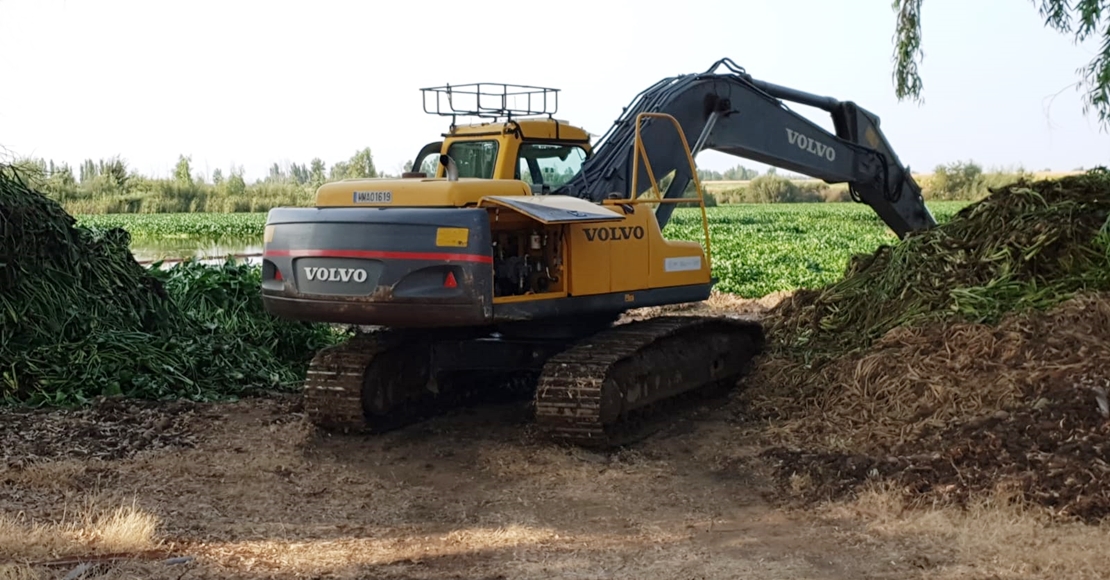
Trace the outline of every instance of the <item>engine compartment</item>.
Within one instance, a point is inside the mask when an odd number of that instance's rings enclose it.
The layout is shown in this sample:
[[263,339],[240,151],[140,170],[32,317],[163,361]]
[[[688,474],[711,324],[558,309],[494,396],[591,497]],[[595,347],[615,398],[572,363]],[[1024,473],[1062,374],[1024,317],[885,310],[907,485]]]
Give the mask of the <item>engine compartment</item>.
[[564,278],[566,242],[564,228],[559,225],[545,225],[514,212],[500,212],[495,210],[491,220],[491,241],[493,261],[494,298],[500,298],[564,292],[566,287]]
[[494,297],[539,294],[562,290],[562,250],[563,242],[561,228],[536,229],[495,232],[493,237]]

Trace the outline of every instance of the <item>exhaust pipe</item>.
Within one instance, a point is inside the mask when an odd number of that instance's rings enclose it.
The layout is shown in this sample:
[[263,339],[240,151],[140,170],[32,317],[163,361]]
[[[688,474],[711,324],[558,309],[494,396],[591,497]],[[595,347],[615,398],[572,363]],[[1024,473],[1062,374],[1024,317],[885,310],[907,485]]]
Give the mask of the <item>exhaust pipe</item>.
[[445,173],[447,181],[458,181],[458,170],[456,165],[452,158],[445,154],[440,154],[440,164],[445,167]]

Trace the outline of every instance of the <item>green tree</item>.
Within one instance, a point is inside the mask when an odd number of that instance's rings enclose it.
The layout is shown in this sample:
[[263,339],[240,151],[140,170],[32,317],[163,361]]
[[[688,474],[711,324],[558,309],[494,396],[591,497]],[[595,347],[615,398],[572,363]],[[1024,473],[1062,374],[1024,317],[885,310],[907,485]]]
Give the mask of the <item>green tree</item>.
[[711,170],[698,169],[698,175],[699,179],[703,181],[719,181],[724,179],[722,172]]
[[348,171],[349,167],[347,162],[337,162],[330,168],[329,179],[334,181],[345,179],[349,177]]
[[320,158],[313,158],[310,163],[310,170],[309,183],[314,187],[318,187],[324,183],[326,179],[326,165]]
[[191,156],[179,155],[179,159],[174,170],[174,178],[176,182],[189,185],[193,184],[193,179],[191,171]]
[[299,185],[303,185],[309,182],[310,175],[307,167],[303,164],[292,163],[290,166],[290,177]]
[[800,191],[796,184],[787,179],[768,172],[767,175],[753,179],[749,185],[751,200],[758,203],[791,202],[796,200]]
[[755,179],[759,174],[758,170],[751,169],[741,165],[737,165],[725,171],[723,175],[724,180],[733,181],[745,181]]
[[367,147],[355,153],[349,160],[346,174],[347,178],[372,178],[378,176],[373,160],[370,148]]
[[270,168],[268,177],[266,181],[276,183],[281,183],[285,181],[286,177],[285,173],[279,164],[275,162]]
[[76,180],[69,165],[64,163],[59,166],[53,166],[53,162],[51,162],[51,169],[49,177],[50,182],[56,189],[68,189],[76,186]]
[[244,194],[246,190],[246,184],[243,178],[243,169],[241,168],[232,168],[226,185],[228,194],[234,196],[238,196]]
[[216,168],[212,174],[212,181],[214,185],[218,186],[223,183],[223,174],[221,168]]
[[82,183],[86,183],[90,181],[98,175],[97,167],[91,159],[86,159],[79,168],[79,181]]
[[[1099,51],[1089,63],[1077,71],[1081,78],[1076,87],[1086,89],[1083,100],[1083,114],[1096,111],[1102,128],[1110,130],[1110,3],[1106,0],[1032,0],[1047,26],[1065,34],[1073,34],[1076,42],[1082,42],[1095,35],[1102,40]],[[894,66],[893,78],[898,99],[912,98],[918,102],[922,101],[923,83],[918,71],[918,65],[925,55],[922,49],[921,0],[893,0],[893,8],[896,13],[896,27],[894,43]]]
[[946,200],[967,199],[974,194],[982,179],[983,172],[981,166],[971,161],[960,161],[944,165],[940,165],[935,168],[934,174],[929,181],[931,197],[935,199]]
[[108,187],[113,189],[118,192],[122,192],[126,190],[129,179],[128,171],[125,162],[117,157],[106,160],[101,160],[99,166],[99,175],[104,177]]

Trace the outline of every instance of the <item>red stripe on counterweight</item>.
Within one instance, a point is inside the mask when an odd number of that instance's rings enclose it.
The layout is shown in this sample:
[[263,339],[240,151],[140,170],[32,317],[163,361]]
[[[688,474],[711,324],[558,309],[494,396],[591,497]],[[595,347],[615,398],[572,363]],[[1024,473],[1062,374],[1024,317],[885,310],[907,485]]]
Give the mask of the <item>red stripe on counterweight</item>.
[[355,258],[384,259],[399,259],[470,262],[492,264],[492,257],[488,255],[451,253],[417,252],[384,251],[348,250],[268,250],[264,252],[264,256],[287,257],[332,257]]

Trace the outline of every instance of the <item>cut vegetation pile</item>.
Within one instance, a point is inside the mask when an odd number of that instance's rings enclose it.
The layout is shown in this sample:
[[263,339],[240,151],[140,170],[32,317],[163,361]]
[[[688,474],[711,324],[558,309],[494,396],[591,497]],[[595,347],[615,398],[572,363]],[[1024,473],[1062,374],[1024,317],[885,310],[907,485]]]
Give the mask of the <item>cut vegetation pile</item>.
[[312,351],[332,339],[328,328],[274,320],[264,313],[259,296],[258,268],[230,263],[216,269],[191,262],[164,271],[143,269],[131,256],[127,231],[120,229],[96,230],[78,227],[59,205],[29,188],[22,176],[10,167],[0,165],[0,399],[33,404],[70,404],[105,395],[202,399],[297,383]]
[[888,479],[918,501],[963,500],[1002,488],[1070,517],[1096,522],[1110,513],[1110,315],[1110,171],[1095,170],[1082,175],[1012,185],[959,212],[949,223],[852,261],[843,280],[821,289],[799,292],[770,312],[766,319],[771,345],[740,400],[746,412],[767,421],[789,446],[771,451],[793,487],[813,499],[853,492],[868,479]]

